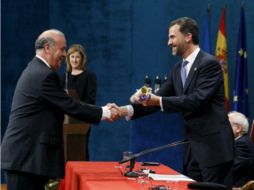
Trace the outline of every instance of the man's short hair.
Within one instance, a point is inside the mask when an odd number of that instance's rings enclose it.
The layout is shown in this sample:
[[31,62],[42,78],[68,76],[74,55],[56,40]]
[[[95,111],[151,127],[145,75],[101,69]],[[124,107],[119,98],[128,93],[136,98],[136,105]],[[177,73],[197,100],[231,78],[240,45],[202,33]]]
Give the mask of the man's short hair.
[[192,34],[192,40],[195,45],[198,45],[199,43],[199,32],[198,25],[196,21],[190,18],[186,17],[182,17],[180,18],[179,18],[175,20],[174,20],[170,23],[170,27],[174,25],[179,25],[180,27],[180,32],[183,34],[188,34],[188,33]]
[[46,37],[39,37],[35,42],[35,50],[43,49],[45,45],[46,44],[53,45],[55,44],[55,40],[52,38],[48,37],[44,38]]

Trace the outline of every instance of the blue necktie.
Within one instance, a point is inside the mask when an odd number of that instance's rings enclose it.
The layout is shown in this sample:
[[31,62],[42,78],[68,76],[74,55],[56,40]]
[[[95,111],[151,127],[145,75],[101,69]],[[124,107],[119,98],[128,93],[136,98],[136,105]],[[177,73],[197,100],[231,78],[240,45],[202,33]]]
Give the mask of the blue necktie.
[[187,75],[186,66],[188,63],[188,61],[183,61],[181,65],[181,74],[182,84],[184,88],[184,85],[186,81]]

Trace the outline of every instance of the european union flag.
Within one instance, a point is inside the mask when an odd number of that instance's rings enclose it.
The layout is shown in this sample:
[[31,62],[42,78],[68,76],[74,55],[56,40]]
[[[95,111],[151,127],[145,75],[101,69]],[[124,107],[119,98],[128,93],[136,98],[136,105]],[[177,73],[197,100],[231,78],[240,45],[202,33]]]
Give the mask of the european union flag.
[[244,10],[242,6],[241,11],[240,24],[238,40],[238,44],[236,62],[235,73],[234,92],[233,91],[234,97],[233,101],[234,103],[234,110],[238,111],[248,116],[248,84],[247,77],[248,79],[247,72],[247,53],[246,46],[245,23]]

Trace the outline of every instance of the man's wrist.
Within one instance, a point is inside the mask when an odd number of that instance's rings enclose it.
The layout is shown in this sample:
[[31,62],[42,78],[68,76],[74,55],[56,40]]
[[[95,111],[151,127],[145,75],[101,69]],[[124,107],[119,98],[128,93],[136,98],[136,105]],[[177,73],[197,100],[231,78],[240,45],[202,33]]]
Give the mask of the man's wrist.
[[134,114],[134,110],[132,105],[128,105],[120,107],[121,111],[121,116],[123,116],[127,119],[125,120],[130,120],[131,118]]

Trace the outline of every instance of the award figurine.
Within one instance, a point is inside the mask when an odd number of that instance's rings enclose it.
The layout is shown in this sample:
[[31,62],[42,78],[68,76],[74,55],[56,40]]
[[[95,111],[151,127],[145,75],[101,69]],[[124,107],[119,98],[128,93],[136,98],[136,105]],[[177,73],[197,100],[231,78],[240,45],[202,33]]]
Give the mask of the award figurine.
[[152,89],[146,86],[144,86],[140,88],[141,95],[140,93],[139,97],[140,101],[148,100],[152,97],[151,96]]

